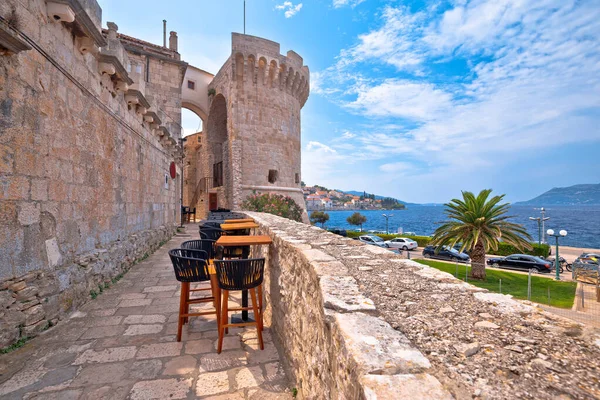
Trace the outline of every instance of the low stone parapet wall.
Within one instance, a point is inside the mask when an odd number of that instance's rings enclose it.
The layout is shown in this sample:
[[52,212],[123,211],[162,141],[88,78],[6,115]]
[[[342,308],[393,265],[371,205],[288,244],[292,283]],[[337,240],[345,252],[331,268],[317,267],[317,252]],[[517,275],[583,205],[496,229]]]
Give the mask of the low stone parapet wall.
[[600,384],[596,376],[600,366],[600,335],[597,331],[545,312],[529,303],[515,301],[508,296],[491,293],[456,279],[451,275],[399,257],[388,250],[335,235],[320,229],[268,214],[246,212],[260,224],[259,233],[272,237],[273,245],[263,247],[258,255],[267,257],[265,277],[265,323],[270,326],[283,352],[288,372],[302,399],[429,399],[472,398],[503,399],[600,398]]
[[[363,295],[358,282],[351,276],[347,266],[322,249],[331,246],[363,246],[357,242],[336,236],[314,227],[267,214],[247,213],[260,224],[259,233],[269,235],[273,240],[273,245],[263,250],[268,261],[265,280],[265,294],[266,300],[265,323],[271,326],[276,339],[281,345],[288,372],[296,383],[300,398],[313,399],[397,399],[401,398],[438,399],[451,398],[436,378],[427,373],[430,364],[426,357],[410,343],[405,336],[379,317],[373,301]],[[378,249],[364,247],[365,259],[378,256],[369,251]]]
[[112,283],[112,280],[127,271],[131,265],[145,258],[173,236],[175,228],[161,227],[157,229],[141,231],[122,240],[114,242],[105,248],[97,249],[92,252],[77,256],[70,260],[63,259],[58,267],[29,272],[24,275],[0,282],[0,348],[6,347],[25,337],[30,338],[58,322],[60,318],[68,312],[75,310],[89,300],[93,293],[97,294]]

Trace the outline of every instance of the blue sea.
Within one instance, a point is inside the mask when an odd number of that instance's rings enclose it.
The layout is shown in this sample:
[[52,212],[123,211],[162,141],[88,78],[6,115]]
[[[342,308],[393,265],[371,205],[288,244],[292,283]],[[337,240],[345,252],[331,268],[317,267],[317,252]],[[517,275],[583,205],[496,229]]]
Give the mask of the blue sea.
[[[546,208],[546,216],[551,218],[545,222],[545,229],[553,229],[557,231],[563,229],[568,230],[568,235],[560,239],[559,243],[566,246],[591,248],[600,249],[600,206],[558,206]],[[397,232],[398,228],[402,228],[403,232],[414,232],[418,235],[431,235],[439,224],[446,219],[443,206],[408,206],[405,210],[390,211],[364,210],[357,211],[367,217],[367,221],[363,226],[363,230],[386,231],[386,219],[381,215],[386,214],[394,214],[389,220],[389,233]],[[523,224],[537,243],[538,237],[538,226],[537,221],[531,221],[528,217],[540,217],[540,209],[528,206],[512,206],[509,214],[513,216],[512,222]],[[358,228],[347,223],[346,218],[356,211],[327,211],[331,219],[326,223],[326,228],[339,228],[351,230]]]

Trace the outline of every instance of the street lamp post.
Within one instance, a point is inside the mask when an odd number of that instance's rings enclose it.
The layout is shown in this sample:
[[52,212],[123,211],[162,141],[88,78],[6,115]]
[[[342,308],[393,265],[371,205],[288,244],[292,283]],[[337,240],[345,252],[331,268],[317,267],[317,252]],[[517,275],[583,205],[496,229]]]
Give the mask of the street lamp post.
[[538,225],[538,243],[541,245],[544,241],[545,243],[545,237],[543,240],[542,236],[542,232],[544,232],[544,228],[545,222],[546,221],[550,219],[549,217],[545,217],[545,210],[542,206],[541,211],[542,216],[540,217],[529,217],[530,220],[537,221]]
[[560,280],[559,267],[559,240],[558,242],[559,237],[563,237],[567,236],[567,231],[565,230],[560,230],[556,235],[553,229],[548,229],[546,233],[550,236],[555,237],[556,241],[555,265],[556,275],[556,280]]
[[385,215],[387,214],[382,214],[382,216],[386,218],[386,234],[389,234],[388,225],[388,221],[390,217],[393,217],[393,214]]

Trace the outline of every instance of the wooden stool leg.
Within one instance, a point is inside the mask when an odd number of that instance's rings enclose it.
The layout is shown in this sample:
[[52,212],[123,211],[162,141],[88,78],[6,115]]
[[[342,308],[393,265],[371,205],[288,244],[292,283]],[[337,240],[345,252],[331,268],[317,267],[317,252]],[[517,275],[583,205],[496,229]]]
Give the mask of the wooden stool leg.
[[227,324],[228,318],[228,296],[229,292],[227,290],[223,290],[223,300],[221,308],[222,308],[222,314],[220,319],[219,330],[218,334],[219,334],[217,351],[220,355],[222,349],[222,345],[224,334],[225,329],[223,326]]
[[[186,301],[184,313],[187,314],[189,314],[189,310],[190,306],[189,302],[190,298],[190,284],[191,283],[187,282],[183,284],[185,285],[185,290],[186,294],[185,297]],[[187,324],[189,320],[189,317],[184,317],[184,324]]]
[[264,327],[263,322],[263,301],[262,284],[257,287],[258,296],[258,300],[260,316],[258,320],[260,324],[260,330],[262,331]]
[[219,327],[220,325],[220,320],[221,314],[220,316],[221,311],[220,306],[220,289],[218,286],[217,280],[216,279],[216,275],[212,274],[210,276],[211,291],[213,298],[213,305],[215,309],[216,313],[217,326]]
[[260,316],[258,312],[257,302],[256,295],[256,288],[254,288],[249,290],[249,292],[251,296],[252,305],[255,319],[257,320],[256,324],[257,328],[257,334],[259,341],[261,351],[262,350],[264,350],[264,345],[262,335],[262,331],[260,327],[260,322],[258,322]]
[[177,342],[181,341],[183,323],[184,317],[181,316],[186,312],[184,312],[186,303],[186,298],[187,294],[185,288],[185,283],[183,282],[181,283],[180,298],[180,304],[178,320]]

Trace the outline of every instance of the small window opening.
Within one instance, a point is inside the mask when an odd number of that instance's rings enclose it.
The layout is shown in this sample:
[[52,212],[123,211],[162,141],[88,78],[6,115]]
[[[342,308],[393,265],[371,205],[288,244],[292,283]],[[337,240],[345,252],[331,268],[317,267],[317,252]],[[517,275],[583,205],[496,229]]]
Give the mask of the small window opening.
[[300,177],[299,173],[295,173],[295,182],[296,184],[300,183]]
[[188,84],[188,89],[195,90],[195,82],[190,80],[188,80],[187,86]]
[[274,183],[277,181],[278,177],[278,171],[276,170],[269,170],[268,177],[269,184],[270,183]]

